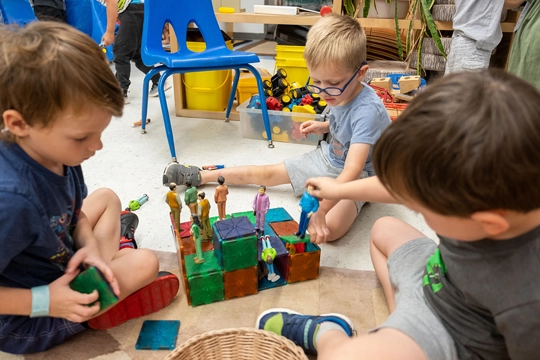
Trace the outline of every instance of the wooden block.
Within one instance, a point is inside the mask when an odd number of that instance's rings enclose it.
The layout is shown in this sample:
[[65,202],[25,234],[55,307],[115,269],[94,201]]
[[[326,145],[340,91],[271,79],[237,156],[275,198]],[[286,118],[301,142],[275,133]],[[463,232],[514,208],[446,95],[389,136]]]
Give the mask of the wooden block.
[[373,78],[370,83],[370,85],[371,85],[383,88],[387,90],[387,91],[391,91],[392,89],[392,82],[390,78],[388,77],[384,77],[382,78]]
[[398,82],[400,86],[400,94],[404,94],[416,89],[420,86],[421,80],[420,76],[416,75],[412,75],[408,76],[402,76],[399,80]]

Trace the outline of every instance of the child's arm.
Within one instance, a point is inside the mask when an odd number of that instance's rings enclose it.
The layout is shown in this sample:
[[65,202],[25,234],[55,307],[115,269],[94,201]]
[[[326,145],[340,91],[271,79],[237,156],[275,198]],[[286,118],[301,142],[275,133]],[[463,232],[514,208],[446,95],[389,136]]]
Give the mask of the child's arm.
[[309,184],[314,186],[314,190],[312,190],[311,195],[319,198],[332,200],[347,199],[358,201],[384,203],[399,204],[400,202],[389,193],[379,180],[377,176],[373,176],[368,178],[355,180],[345,183],[340,183],[335,179],[328,177],[311,178],[306,181],[306,188]]
[[118,9],[117,0],[106,0],[107,25],[106,30],[102,38],[103,45],[107,46],[111,45],[114,41],[114,33],[118,16]]
[[[340,175],[335,179],[339,183],[346,183],[358,179],[361,174],[369,154],[371,144],[355,143],[350,146],[345,162],[344,168]],[[330,232],[326,224],[326,215],[339,201],[339,199],[329,200],[331,199],[321,199],[318,211],[311,216],[309,224],[309,232],[315,240],[316,243],[326,242],[330,234]]]

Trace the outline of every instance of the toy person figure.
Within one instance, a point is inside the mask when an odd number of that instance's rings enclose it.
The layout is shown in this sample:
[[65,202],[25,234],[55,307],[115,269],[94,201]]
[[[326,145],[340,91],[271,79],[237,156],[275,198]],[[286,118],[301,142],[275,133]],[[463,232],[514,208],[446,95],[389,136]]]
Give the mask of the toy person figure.
[[261,236],[260,239],[262,243],[262,251],[261,258],[265,263],[268,270],[268,281],[275,282],[281,277],[275,273],[273,262],[277,254],[276,250],[271,245],[270,239],[268,235],[264,236]]
[[319,207],[319,200],[315,197],[310,194],[313,189],[313,185],[309,185],[307,189],[304,194],[303,194],[299,203],[299,211],[301,211],[300,221],[298,231],[294,235],[302,239],[304,238],[309,222],[309,220],[313,213],[317,211]]
[[195,243],[196,255],[194,259],[195,264],[199,264],[205,261],[203,256],[202,247],[201,224],[199,219],[197,215],[194,214],[191,216],[192,220],[192,224],[190,230],[190,232]]
[[198,214],[202,227],[202,236],[203,240],[208,240],[212,239],[212,233],[210,225],[209,217],[210,209],[210,204],[209,200],[205,198],[205,192],[199,192],[197,196],[199,201],[198,206]]
[[228,193],[228,187],[224,184],[225,180],[223,176],[219,176],[217,180],[219,184],[216,188],[214,196],[214,199],[217,205],[218,209],[218,217],[220,221],[226,219],[226,202]]
[[268,211],[270,207],[270,201],[268,196],[266,193],[266,188],[264,185],[260,185],[258,192],[255,196],[252,206],[254,213],[256,217],[255,228],[256,231],[259,236],[264,234],[265,222],[265,216]]
[[189,207],[191,216],[192,215],[197,215],[198,211],[197,195],[197,191],[195,187],[192,186],[192,184],[191,180],[186,180],[185,184],[187,188],[185,193],[184,200],[185,204]]
[[176,193],[177,186],[176,183],[170,183],[169,186],[170,191],[168,191],[166,195],[165,202],[169,205],[171,214],[173,214],[173,217],[176,229],[181,232],[180,223],[180,216],[182,208],[181,200],[180,195]]

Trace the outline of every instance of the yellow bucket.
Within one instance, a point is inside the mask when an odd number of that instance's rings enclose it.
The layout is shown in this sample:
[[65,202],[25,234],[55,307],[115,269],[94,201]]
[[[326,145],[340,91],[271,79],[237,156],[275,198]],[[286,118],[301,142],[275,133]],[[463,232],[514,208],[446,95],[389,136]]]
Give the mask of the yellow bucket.
[[303,85],[306,83],[309,77],[309,73],[306,62],[303,56],[305,46],[276,45],[276,63],[275,65],[276,69],[283,68],[287,74],[287,81],[289,82],[296,81]]
[[[224,111],[227,107],[232,85],[232,74],[231,70],[218,70],[216,71],[209,71],[185,73],[183,76],[183,82],[185,93],[187,109],[197,110]],[[205,42],[187,42],[188,49],[195,52],[201,52],[205,50],[206,46]],[[225,42],[227,47],[232,50],[233,45],[231,40]]]

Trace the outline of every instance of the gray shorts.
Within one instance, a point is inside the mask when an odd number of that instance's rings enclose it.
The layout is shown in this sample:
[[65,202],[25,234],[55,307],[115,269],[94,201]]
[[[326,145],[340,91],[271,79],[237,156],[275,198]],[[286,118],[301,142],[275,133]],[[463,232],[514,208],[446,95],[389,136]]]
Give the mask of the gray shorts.
[[[296,196],[302,196],[305,191],[305,184],[308,179],[314,177],[328,177],[337,178],[341,173],[343,169],[331,165],[324,155],[321,147],[319,146],[315,149],[305,154],[283,160],[290,179],[293,190]],[[364,203],[364,202],[359,201],[355,201],[358,215]],[[368,173],[364,170],[361,175],[361,178],[368,177]]]
[[425,353],[428,360],[457,360],[458,358],[454,341],[441,322],[428,305],[424,297],[422,286],[422,279],[427,260],[436,251],[437,245],[432,239],[421,238],[411,241],[399,247],[388,259],[388,269],[391,282],[395,289],[396,308],[386,322],[371,331],[376,331],[382,328],[394,328],[404,333],[413,339]]

